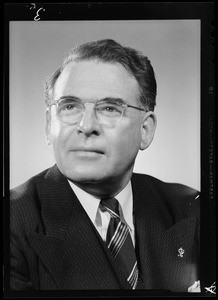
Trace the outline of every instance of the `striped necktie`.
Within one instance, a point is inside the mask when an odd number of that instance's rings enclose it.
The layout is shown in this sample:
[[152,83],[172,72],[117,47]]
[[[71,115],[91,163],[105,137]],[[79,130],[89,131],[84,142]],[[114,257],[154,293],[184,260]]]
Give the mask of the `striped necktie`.
[[136,258],[134,249],[128,226],[120,219],[119,212],[119,202],[114,198],[110,199],[105,199],[101,200],[101,203],[111,216],[110,220],[107,233],[107,238],[106,240],[107,246],[111,253],[113,258],[119,265],[123,270],[127,280],[133,290],[136,288],[138,281],[138,270]]

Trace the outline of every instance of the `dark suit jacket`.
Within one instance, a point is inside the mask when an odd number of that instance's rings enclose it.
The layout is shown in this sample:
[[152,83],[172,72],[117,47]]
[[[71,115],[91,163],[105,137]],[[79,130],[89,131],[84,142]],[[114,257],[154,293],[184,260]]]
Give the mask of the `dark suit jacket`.
[[[113,262],[100,236],[75,195],[66,179],[55,165],[50,169],[44,171],[11,191],[11,226],[11,264],[10,285],[12,290],[78,290],[125,289],[130,288],[121,271]],[[166,183],[147,175],[133,174],[132,179],[132,185],[133,189],[136,251],[141,281],[139,288],[144,289],[165,289],[177,292],[187,292],[188,288],[198,279],[199,247],[199,199],[197,191],[183,185]],[[181,247],[184,253],[178,252]]]

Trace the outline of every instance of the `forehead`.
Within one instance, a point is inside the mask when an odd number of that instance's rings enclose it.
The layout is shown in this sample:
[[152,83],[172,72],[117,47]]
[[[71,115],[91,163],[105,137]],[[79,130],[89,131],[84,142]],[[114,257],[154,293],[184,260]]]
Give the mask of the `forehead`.
[[138,96],[139,90],[138,84],[135,78],[129,74],[129,73],[123,66],[119,64],[115,64],[105,63],[97,61],[92,60],[88,61],[72,62],[67,65],[57,80],[55,85],[54,92],[55,100],[65,95],[71,95],[76,96],[82,99],[90,99],[98,100],[107,97],[118,97],[131,102],[135,102]]

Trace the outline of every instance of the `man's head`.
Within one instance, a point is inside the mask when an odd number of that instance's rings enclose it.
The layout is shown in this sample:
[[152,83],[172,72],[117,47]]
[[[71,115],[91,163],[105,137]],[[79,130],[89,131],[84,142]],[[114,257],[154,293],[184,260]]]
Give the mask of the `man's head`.
[[[133,49],[122,46],[111,40],[104,40],[84,44],[73,50],[61,68],[57,70],[47,82],[46,89],[47,118],[46,131],[48,140],[52,143],[57,164],[61,172],[69,179],[87,191],[99,197],[110,196],[120,191],[127,183],[131,177],[134,164],[139,149],[144,150],[149,146],[153,138],[156,124],[156,118],[153,112],[155,104],[156,88],[156,83],[153,70],[148,59]],[[107,105],[108,101],[115,103],[124,103],[118,108]]]

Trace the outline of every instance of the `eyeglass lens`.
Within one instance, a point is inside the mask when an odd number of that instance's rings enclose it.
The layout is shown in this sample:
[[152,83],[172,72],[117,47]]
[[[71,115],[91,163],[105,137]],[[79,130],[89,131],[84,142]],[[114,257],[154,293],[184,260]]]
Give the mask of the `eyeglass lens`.
[[[123,112],[125,108],[123,105],[111,100],[103,100],[96,103],[94,108],[96,117],[101,124],[112,126],[116,124],[122,118]],[[75,124],[81,120],[84,112],[85,110],[85,106],[82,101],[67,98],[59,102],[57,110],[57,113],[60,120],[66,123],[71,124]]]

